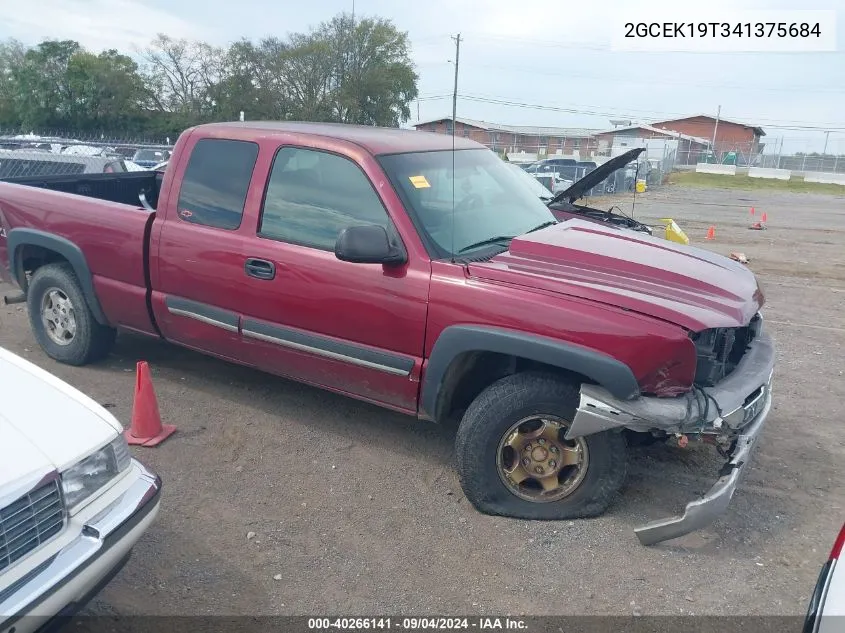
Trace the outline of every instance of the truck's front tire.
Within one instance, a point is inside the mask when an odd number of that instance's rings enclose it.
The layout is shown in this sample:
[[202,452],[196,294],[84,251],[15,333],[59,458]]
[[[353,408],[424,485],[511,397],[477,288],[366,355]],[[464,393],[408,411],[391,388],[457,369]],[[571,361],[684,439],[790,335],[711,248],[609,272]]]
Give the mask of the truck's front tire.
[[527,372],[505,377],[486,388],[469,406],[458,429],[456,440],[457,465],[463,491],[475,508],[483,513],[529,519],[562,520],[600,515],[606,510],[623,484],[626,473],[626,441],[620,432],[607,431],[571,441],[563,438],[574,416],[579,400],[578,387],[550,374]]
[[115,341],[116,331],[97,322],[88,305],[74,271],[68,264],[55,263],[39,267],[32,276],[27,293],[27,303],[31,327],[40,346],[50,357],[60,362],[72,365],[84,365],[107,356]]

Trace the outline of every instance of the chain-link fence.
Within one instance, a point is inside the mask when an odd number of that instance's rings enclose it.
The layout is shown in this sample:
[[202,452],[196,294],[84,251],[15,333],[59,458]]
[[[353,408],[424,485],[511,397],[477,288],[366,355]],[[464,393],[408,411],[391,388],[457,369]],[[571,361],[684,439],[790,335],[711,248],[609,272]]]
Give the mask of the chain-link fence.
[[100,135],[95,137],[75,134],[18,132],[0,130],[0,179],[8,179],[49,176],[128,172],[160,168],[169,158],[173,147],[167,138],[165,143],[144,140],[122,139]]
[[602,181],[586,192],[586,196],[593,196],[634,191],[640,182],[640,189],[661,187],[678,162],[679,141],[662,139],[634,139],[624,145],[579,148],[578,152],[565,153],[561,151],[551,154],[544,152],[542,145],[536,152],[528,151],[534,148],[523,146],[520,152],[497,151],[502,158],[519,165],[554,193],[561,191],[597,169],[613,158],[638,147],[646,149],[636,160],[609,173]]
[[800,152],[785,153],[774,145],[772,147],[764,146],[760,148],[740,144],[723,147],[714,152],[708,149],[679,151],[676,164],[680,166],[688,165],[693,166],[698,163],[715,163],[729,165],[735,165],[740,168],[747,167],[756,167],[785,169],[800,173],[805,172],[845,173],[845,154],[804,153]]

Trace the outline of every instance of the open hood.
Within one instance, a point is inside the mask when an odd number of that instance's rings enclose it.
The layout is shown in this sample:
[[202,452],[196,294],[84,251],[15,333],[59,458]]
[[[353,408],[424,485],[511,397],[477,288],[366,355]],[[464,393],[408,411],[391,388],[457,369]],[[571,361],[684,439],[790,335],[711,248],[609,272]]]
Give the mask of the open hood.
[[572,203],[584,196],[585,192],[591,189],[603,181],[614,172],[636,159],[647,148],[635,148],[616,157],[609,160],[589,173],[565,190],[554,196],[547,204],[551,204],[562,200],[566,200]]

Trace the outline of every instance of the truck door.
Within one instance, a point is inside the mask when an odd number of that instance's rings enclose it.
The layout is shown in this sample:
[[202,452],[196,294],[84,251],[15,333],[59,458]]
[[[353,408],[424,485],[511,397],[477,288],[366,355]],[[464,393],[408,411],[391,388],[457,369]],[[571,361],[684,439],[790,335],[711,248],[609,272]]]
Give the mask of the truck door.
[[164,220],[156,220],[151,240],[152,303],[158,326],[167,339],[208,353],[234,360],[243,360],[243,344],[239,331],[239,292],[244,280],[244,254],[247,240],[244,236],[243,210],[253,196],[260,200],[262,186],[250,187],[260,146],[252,141],[217,138],[190,139],[179,159],[180,165],[172,165],[176,175],[184,173],[181,182],[173,182],[168,195],[162,195],[165,208],[157,210]]
[[[247,272],[240,280],[242,331],[251,365],[408,412],[415,412],[423,350],[428,291],[431,272],[430,259],[414,248],[409,248],[409,261],[400,267],[345,262],[335,258],[334,247],[339,232],[350,225],[373,224],[384,226],[397,239],[403,239],[387,209],[392,207],[379,195],[359,162],[338,154],[314,148],[288,146],[280,148],[271,161],[266,191],[252,236],[241,253],[241,268]],[[380,170],[371,157],[359,158],[371,172]]]

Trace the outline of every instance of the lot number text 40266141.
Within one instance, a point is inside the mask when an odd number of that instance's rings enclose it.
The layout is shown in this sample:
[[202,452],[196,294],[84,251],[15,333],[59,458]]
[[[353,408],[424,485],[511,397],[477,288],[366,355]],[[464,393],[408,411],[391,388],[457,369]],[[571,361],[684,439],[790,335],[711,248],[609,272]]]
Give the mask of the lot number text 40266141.
[[344,630],[351,631],[374,630],[406,630],[410,631],[437,630],[526,630],[527,624],[522,620],[510,618],[484,617],[475,618],[457,617],[406,617],[402,618],[380,617],[365,618],[359,617],[350,618],[308,618],[308,630]]

